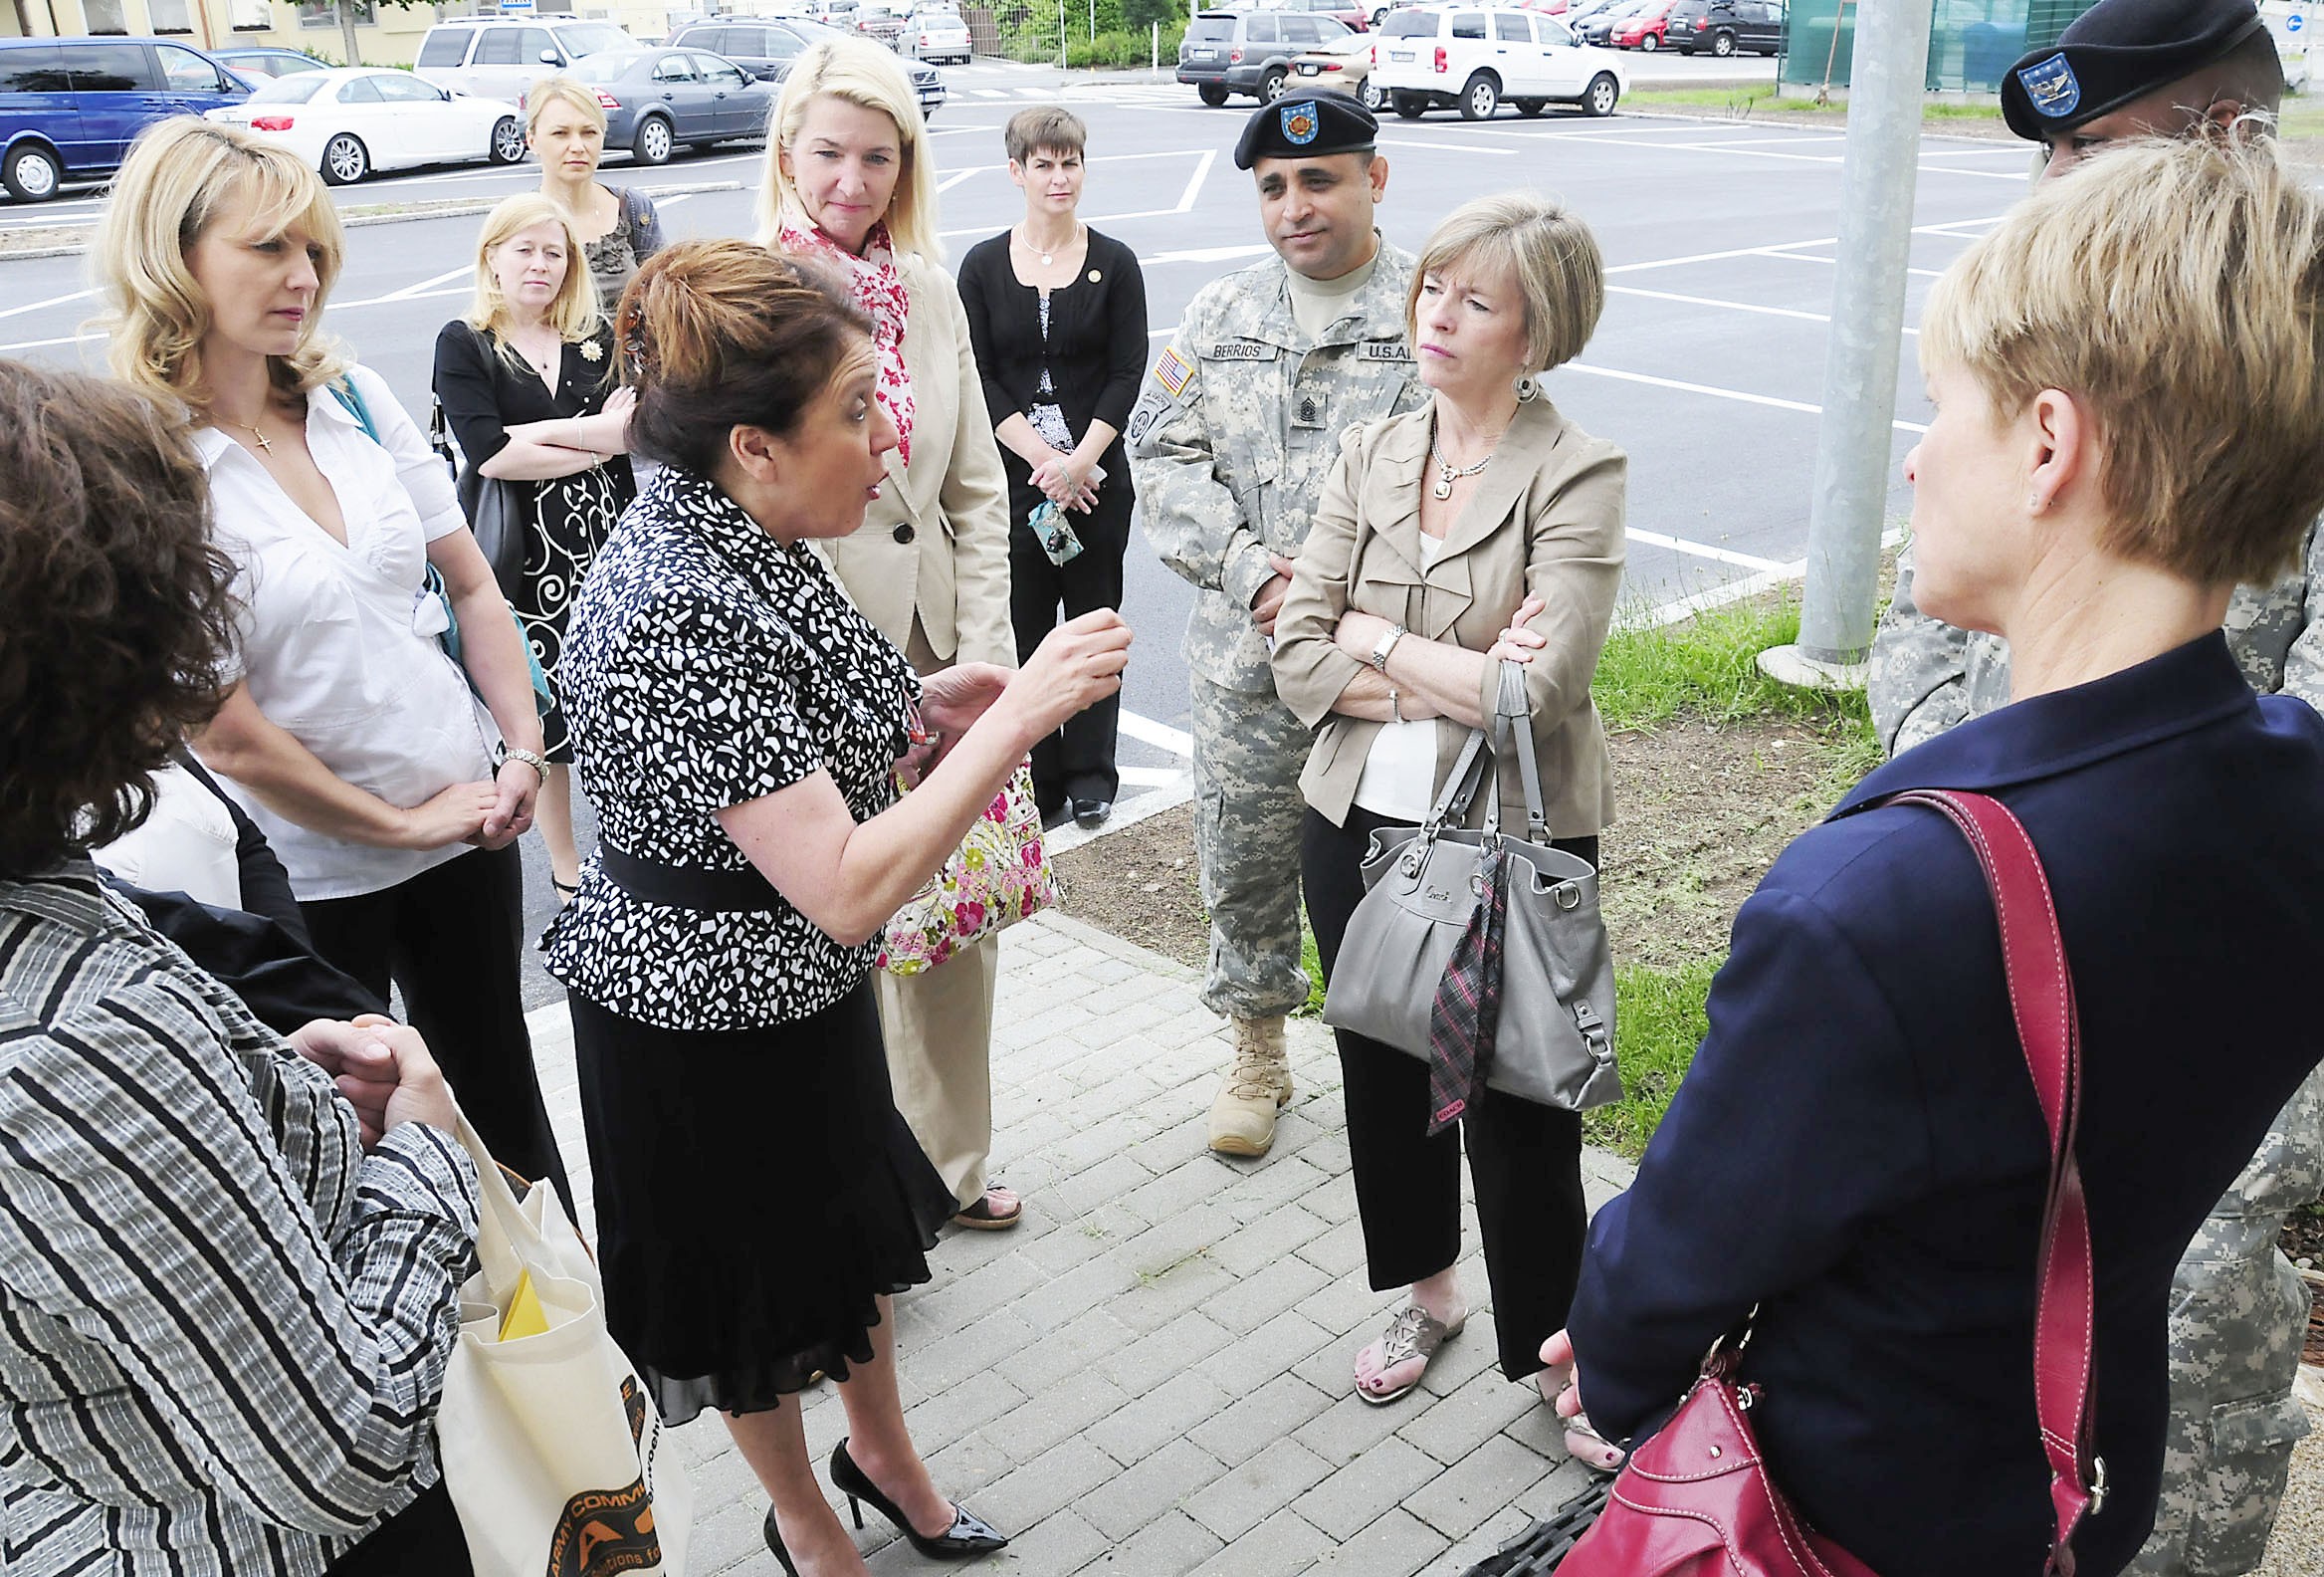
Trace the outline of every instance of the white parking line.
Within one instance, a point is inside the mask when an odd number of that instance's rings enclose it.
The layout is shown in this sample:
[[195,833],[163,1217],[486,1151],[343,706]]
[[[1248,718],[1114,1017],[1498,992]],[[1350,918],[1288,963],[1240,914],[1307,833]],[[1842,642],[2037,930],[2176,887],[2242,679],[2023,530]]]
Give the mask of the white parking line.
[[15,307],[0,310],[0,320],[88,298],[96,294],[95,288],[91,288]]
[[1487,154],[1498,156],[1516,156],[1520,150],[1507,148],[1448,142],[1424,141],[1404,138],[1378,137],[1376,141],[1378,146],[1408,148],[1432,151]]
[[[1705,611],[1731,604],[1805,578],[1805,560],[1801,560],[1681,597],[1632,615],[1617,611],[1616,621],[1633,626],[1656,627],[1677,623]],[[1883,533],[1880,544],[1884,550],[1900,545],[1908,533],[1898,526]]]
[[1752,569],[1767,572],[1781,571],[1786,566],[1775,561],[1676,538],[1634,527],[1626,528],[1626,537],[1630,541]]
[[[1823,408],[1816,404],[1594,365],[1573,360],[1561,368],[1591,375],[1774,408],[1820,416]],[[1891,422],[1894,429],[1918,435],[1927,432],[1927,426],[1898,419]]]
[[[1658,291],[1637,287],[1609,285],[1605,288],[1608,294],[1618,294],[1682,304],[1691,305],[1825,324],[1831,322],[1828,315],[1806,311]],[[1917,329],[1906,328],[1901,332],[1908,337],[1918,337]]]
[[[416,299],[431,294],[436,288],[469,276],[473,273],[474,264],[467,264],[391,292],[377,299],[383,302],[391,302]],[[357,305],[359,303],[337,303],[341,307]]]
[[1189,734],[1123,709],[1119,714],[1118,732],[1123,735],[1181,756],[1190,757],[1192,741]]
[[[1836,258],[1808,254],[1785,246],[1759,249],[1761,255],[1836,267]],[[1906,275],[1934,279],[1942,277],[1943,271],[1907,265]],[[1798,243],[1799,246],[1833,244],[1827,242]]]

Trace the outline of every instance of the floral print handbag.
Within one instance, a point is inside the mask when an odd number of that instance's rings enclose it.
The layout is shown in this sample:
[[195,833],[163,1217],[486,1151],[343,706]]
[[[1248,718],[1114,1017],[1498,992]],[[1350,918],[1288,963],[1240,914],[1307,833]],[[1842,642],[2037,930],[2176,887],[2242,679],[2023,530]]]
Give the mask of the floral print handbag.
[[942,965],[961,949],[1058,901],[1057,880],[1045,852],[1043,830],[1028,763],[1021,763],[943,867],[888,923],[875,964],[897,976],[912,976]]

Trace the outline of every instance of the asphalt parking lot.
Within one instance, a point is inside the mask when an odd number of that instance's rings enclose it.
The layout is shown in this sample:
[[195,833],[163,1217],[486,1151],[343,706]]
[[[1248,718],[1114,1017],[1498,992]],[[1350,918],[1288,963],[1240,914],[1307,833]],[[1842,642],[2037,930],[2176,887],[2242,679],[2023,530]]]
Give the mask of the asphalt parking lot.
[[[1549,392],[1582,427],[1620,443],[1631,456],[1627,596],[1632,617],[1657,617],[1796,574],[1804,545],[1838,211],[1842,141],[1839,131],[1620,113],[1607,121],[1561,114],[1521,121],[1512,111],[1487,123],[1442,114],[1384,125],[1380,145],[1392,168],[1379,222],[1390,242],[1415,250],[1447,210],[1472,195],[1526,185],[1562,196],[1591,222],[1608,261],[1610,292],[1603,323],[1584,358],[1551,376]],[[1233,168],[1230,150],[1249,108],[1206,110],[1172,84],[1059,94],[1089,122],[1091,166],[1083,217],[1140,252],[1158,344],[1195,292],[1222,273],[1266,256],[1249,177]],[[326,322],[424,417],[435,332],[465,306],[478,217],[469,216],[357,228]],[[1173,784],[1184,770],[1185,678],[1175,648],[1192,596],[1140,542],[1133,542],[1125,613],[1143,636],[1125,691],[1125,795]],[[1932,134],[1921,145],[1906,335],[1933,276],[2023,192],[2028,162],[2020,144]],[[954,256],[1022,215],[1004,166],[999,128],[1030,97],[1002,83],[986,97],[957,93],[930,128],[941,177],[945,242]],[[81,258],[0,260],[0,354],[101,366],[102,342],[83,326],[95,307]],[[664,196],[666,225],[673,237],[749,234],[761,155],[753,151],[683,160],[635,177],[646,190],[734,181],[739,188]],[[359,188],[365,202],[392,187],[414,196],[501,194],[529,184],[515,171],[437,173]],[[1899,461],[1927,412],[1912,354],[1903,356],[1895,441]],[[1901,521],[1910,499],[1899,478],[1890,513]],[[545,919],[545,873],[535,883]]]

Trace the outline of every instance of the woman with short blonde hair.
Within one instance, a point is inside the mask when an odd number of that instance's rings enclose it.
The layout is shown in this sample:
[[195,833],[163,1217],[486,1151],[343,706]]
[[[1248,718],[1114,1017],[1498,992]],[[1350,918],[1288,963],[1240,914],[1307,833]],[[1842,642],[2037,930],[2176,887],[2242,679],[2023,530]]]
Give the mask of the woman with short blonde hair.
[[[128,381],[192,410],[195,446],[209,475],[218,543],[235,562],[242,628],[239,679],[192,747],[262,829],[287,870],[317,951],[384,1001],[392,983],[459,1089],[464,1107],[496,1154],[516,1170],[567,1187],[533,1071],[520,972],[523,872],[514,841],[529,824],[547,763],[522,640],[501,589],[469,533],[444,466],[379,374],[345,361],[321,333],[320,315],[342,255],[338,219],[317,172],[244,131],[192,117],[171,117],[140,134],[122,165],[94,250],[114,333],[113,364]],[[462,640],[458,662],[439,644],[447,600]],[[442,601],[425,587],[430,567],[441,575]]]
[[[528,192],[505,199],[487,218],[478,245],[474,302],[466,318],[445,325],[437,340],[434,391],[465,459],[458,490],[465,513],[477,523],[488,490],[499,488],[517,538],[502,546],[494,567],[554,694],[567,610],[597,552],[637,491],[626,454],[632,395],[619,387],[610,325],[602,318],[568,218],[548,197]],[[570,748],[561,705],[551,703],[543,719],[543,753],[549,758],[536,819],[549,857],[551,883],[561,898],[571,894],[579,869],[570,805]]]
[[[1327,977],[1335,969],[1374,832],[1424,821],[1470,732],[1493,717],[1503,657],[1524,661],[1533,747],[1551,843],[1592,866],[1613,805],[1610,761],[1589,689],[1624,564],[1625,454],[1570,422],[1540,389],[1539,374],[1581,352],[1603,309],[1603,266],[1588,227],[1562,203],[1513,192],[1465,203],[1439,225],[1416,264],[1407,317],[1428,406],[1352,431],[1325,490],[1278,618],[1273,667],[1283,702],[1319,735],[1300,786],[1308,804],[1302,835],[1303,886]],[[1385,1405],[1413,1391],[1438,1347],[1462,1329],[1469,1307],[1454,1268],[1460,1253],[1460,1167],[1464,1147],[1472,1174],[1503,1375],[1555,1395],[1563,1376],[1545,1375],[1539,1345],[1566,1320],[1585,1228],[1579,1114],[1480,1086],[1456,1122],[1431,1128],[1430,1067],[1398,1050],[1344,1028],[1336,1032],[1347,1092],[1349,1149],[1373,1288],[1408,1287],[1386,1328],[1355,1356],[1355,1394]],[[1526,824],[1519,772],[1496,770],[1505,821]],[[1535,620],[1545,634],[1522,647],[1501,632]],[[1576,1433],[1568,1448],[1605,1463],[1603,1445]]]
[[[2114,144],[2044,182],[1939,278],[1924,309],[1917,350],[1936,412],[1908,459],[1919,605],[1937,619],[2008,640],[2012,700],[1896,755],[1789,846],[1734,919],[1732,952],[1710,988],[1707,1032],[1628,1189],[1597,1212],[1567,1336],[1549,1354],[1576,1362],[1574,1396],[1609,1436],[1645,1435],[1687,1391],[1712,1343],[1749,1327],[1736,1369],[1770,1472],[1817,1532],[1884,1577],[1937,1576],[2047,1565],[2102,1577],[2145,1563],[2171,1422],[2167,1331],[2181,1252],[2318,1059],[2312,980],[2324,943],[2324,720],[2293,695],[2253,695],[2220,629],[2236,580],[2265,580],[2292,556],[2324,502],[2324,200],[2273,143],[2206,136]],[[1945,818],[1896,794],[1964,790],[1996,798],[2031,836],[2064,951],[2053,957],[2040,913],[2000,918],[1976,856]],[[2043,1311],[2090,1345],[2043,1343],[2041,1374],[2075,1376],[2096,1402],[2081,1440],[2035,1428],[2036,1288],[2071,1228],[2042,1229],[2052,1197],[2084,1207],[2089,1281]],[[2023,974],[2036,974],[2079,1050],[2064,1118],[2079,1176],[2054,1170],[2015,1013],[2040,1020]],[[2004,928],[2038,938],[2044,969],[2005,974]],[[2082,1517],[2055,1451],[2106,1492]],[[2217,1428],[2272,1429],[2275,1414],[2222,1407]]]
[[[596,179],[605,148],[606,116],[594,91],[569,77],[554,76],[537,83],[525,95],[527,143],[541,163],[541,195],[553,202],[572,226],[600,312],[609,319],[625,287],[640,265],[665,244],[660,221],[651,199],[638,189],[610,187]],[[667,159],[669,145],[649,142],[641,121],[640,140],[632,146],[641,166]],[[647,158],[647,149],[659,146],[661,159]]]
[[[866,40],[819,43],[799,56],[775,104],[759,206],[761,245],[827,265],[847,281],[854,304],[871,320],[878,360],[877,400],[899,432],[885,486],[858,530],[819,547],[860,608],[928,676],[961,662],[1014,666],[1018,650],[1010,614],[1008,494],[961,292],[940,261],[933,171],[921,112],[897,57]],[[992,1136],[988,1056],[999,938],[988,936],[942,965],[908,977],[879,972],[879,999],[892,1076],[905,1117],[959,1204],[960,1225],[1004,1230],[1020,1220],[1020,1201],[984,1176]]]

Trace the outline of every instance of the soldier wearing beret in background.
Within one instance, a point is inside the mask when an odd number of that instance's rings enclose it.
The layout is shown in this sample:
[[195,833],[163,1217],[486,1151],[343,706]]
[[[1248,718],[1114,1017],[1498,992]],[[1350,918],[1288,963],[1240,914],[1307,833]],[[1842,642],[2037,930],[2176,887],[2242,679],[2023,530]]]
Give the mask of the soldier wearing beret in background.
[[1145,528],[1165,563],[1201,590],[1183,645],[1190,676],[1198,866],[1213,931],[1203,1003],[1233,1022],[1234,1058],[1210,1112],[1209,1145],[1225,1155],[1264,1155],[1292,1089],[1283,1039],[1284,1016],[1307,1002],[1310,988],[1300,957],[1300,832],[1305,803],[1297,786],[1313,736],[1278,699],[1268,661],[1273,626],[1313,511],[1350,427],[1414,408],[1425,399],[1406,335],[1404,306],[1414,259],[1378,237],[1372,212],[1386,190],[1387,162],[1375,153],[1376,120],[1348,97],[1287,97],[1253,113],[1234,152],[1237,167],[1253,171],[1268,239],[1279,257],[1225,276],[1199,292],[1150,372],[1126,430]]
[[[2139,1577],[2229,1577],[2260,1563],[2284,1486],[2292,1448],[2308,1425],[2292,1390],[2308,1308],[2307,1292],[2275,1244],[2286,1214],[2324,1193],[2324,1071],[2317,1072],[2284,1108],[2252,1162],[2201,1229],[2181,1260],[2170,1323],[2172,1421],[2155,1531],[2129,1572]],[[2273,116],[2284,86],[2275,47],[2250,0],[2103,0],[2066,29],[2054,46],[2031,51],[2005,77],[2001,104],[2011,130],[2045,149],[2040,179],[2056,176],[2110,141],[2137,136],[2226,133],[2247,115]],[[1947,626],[1917,610],[1908,551],[1872,649],[1868,699],[1883,747],[1894,755],[2010,700],[2009,652],[2001,637]],[[2225,615],[2225,635],[2245,678],[2259,693],[2286,693],[2324,707],[2324,534],[2311,525],[2296,566],[2270,586],[2239,586]]]

